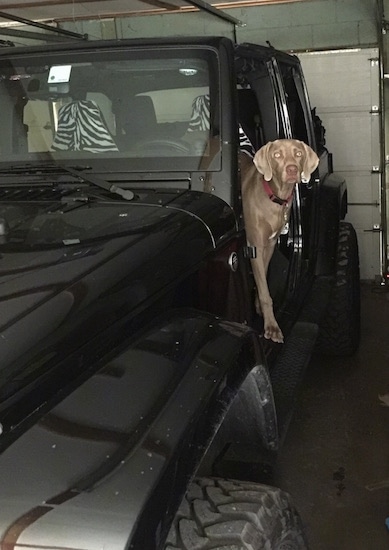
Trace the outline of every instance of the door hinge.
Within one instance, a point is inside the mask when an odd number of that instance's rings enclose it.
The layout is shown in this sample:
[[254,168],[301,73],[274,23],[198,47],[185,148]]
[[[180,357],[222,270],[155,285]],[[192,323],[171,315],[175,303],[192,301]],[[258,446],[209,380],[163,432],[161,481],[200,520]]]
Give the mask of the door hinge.
[[371,107],[370,114],[377,115],[381,113],[380,109],[378,105],[374,105]]
[[365,229],[364,232],[373,232],[377,233],[382,231],[381,225],[378,222],[377,224],[373,224],[373,227],[370,229]]

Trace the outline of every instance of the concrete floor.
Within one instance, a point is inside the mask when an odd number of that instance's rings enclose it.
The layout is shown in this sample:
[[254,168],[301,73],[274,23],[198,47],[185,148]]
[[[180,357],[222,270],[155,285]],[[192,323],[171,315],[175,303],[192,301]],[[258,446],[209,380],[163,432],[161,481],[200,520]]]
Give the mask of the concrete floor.
[[384,523],[389,514],[389,406],[382,406],[379,395],[389,394],[389,292],[375,292],[376,288],[365,283],[362,287],[362,336],[360,348],[355,357],[344,359],[316,357],[311,361],[300,397],[282,450],[277,464],[274,484],[290,492],[303,520],[311,550],[389,550],[389,532]]

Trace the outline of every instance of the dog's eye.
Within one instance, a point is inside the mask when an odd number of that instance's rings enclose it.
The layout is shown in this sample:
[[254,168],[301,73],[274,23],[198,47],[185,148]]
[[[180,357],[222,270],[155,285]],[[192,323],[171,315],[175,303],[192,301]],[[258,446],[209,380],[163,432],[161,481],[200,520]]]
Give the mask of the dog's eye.
[[280,158],[281,157],[281,153],[279,152],[275,152],[274,155],[275,158]]
[[297,157],[301,157],[302,156],[302,152],[301,151],[297,151],[296,154]]

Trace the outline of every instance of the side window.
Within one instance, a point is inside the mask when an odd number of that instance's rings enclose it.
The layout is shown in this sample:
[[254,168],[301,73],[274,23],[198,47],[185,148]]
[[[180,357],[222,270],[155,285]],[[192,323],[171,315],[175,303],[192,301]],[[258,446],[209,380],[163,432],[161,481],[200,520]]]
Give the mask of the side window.
[[265,137],[263,125],[263,120],[255,93],[250,87],[238,89],[238,109],[239,123],[255,151],[257,151],[261,146],[265,144]]
[[299,72],[294,66],[290,66],[285,64],[279,63],[281,70],[285,89],[287,106],[289,115],[292,133],[293,137],[302,141],[314,147],[314,143],[310,123],[310,117],[307,111],[307,98],[305,98],[305,88]]
[[[239,98],[239,106],[242,113],[242,123],[252,127],[247,129],[247,135],[251,134],[256,143],[253,143],[254,147],[258,148],[265,143],[280,138],[283,131],[282,114],[279,109],[280,101],[278,95],[278,90],[275,71],[270,62],[259,62],[256,60],[245,59],[243,69],[247,66],[253,67],[253,69],[246,73],[238,74],[238,82],[243,89],[238,91]],[[248,111],[252,109],[251,121],[248,120]],[[245,104],[246,99],[249,103]]]
[[51,102],[43,100],[29,100],[24,108],[23,122],[27,130],[27,142],[28,152],[43,152],[49,150],[53,141],[54,129],[54,123],[52,106]]

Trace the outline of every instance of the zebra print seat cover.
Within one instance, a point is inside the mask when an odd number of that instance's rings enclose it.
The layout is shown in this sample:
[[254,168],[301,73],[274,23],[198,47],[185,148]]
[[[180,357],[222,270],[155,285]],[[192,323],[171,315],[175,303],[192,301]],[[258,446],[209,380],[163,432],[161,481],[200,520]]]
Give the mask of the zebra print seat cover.
[[104,122],[102,114],[97,104],[91,100],[79,100],[66,104],[59,109],[58,116],[58,128],[51,147],[51,151],[86,151],[94,153],[101,153],[115,151],[119,150]]
[[192,112],[191,117],[188,128],[188,132],[197,131],[208,131],[210,128],[210,98],[209,94],[197,96],[193,101],[192,106]]
[[[196,96],[192,104],[192,111],[191,118],[189,123],[188,132],[199,131],[205,131],[210,129],[210,98],[209,94]],[[254,157],[255,151],[251,142],[242,128],[241,124],[239,124],[239,142],[241,151],[247,154],[251,157]]]
[[253,146],[251,142],[244,131],[240,123],[239,125],[239,136],[240,150],[244,153],[253,158],[255,154],[255,151]]

